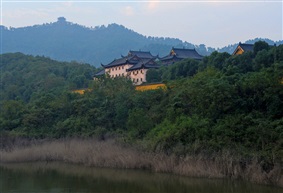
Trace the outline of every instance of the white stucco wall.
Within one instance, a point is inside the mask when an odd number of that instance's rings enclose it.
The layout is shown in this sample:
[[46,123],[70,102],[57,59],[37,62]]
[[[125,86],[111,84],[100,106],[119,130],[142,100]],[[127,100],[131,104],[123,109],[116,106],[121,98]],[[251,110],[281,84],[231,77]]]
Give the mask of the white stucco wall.
[[124,76],[125,77],[129,77],[133,83],[135,85],[139,85],[146,81],[146,75],[147,69],[141,69],[128,72],[125,71],[134,65],[126,64],[124,65],[118,66],[105,69],[105,73],[107,73],[109,74],[111,78],[120,77]]
[[124,65],[119,66],[108,68],[104,71],[109,74],[111,78],[126,76],[127,76],[127,74],[126,70],[131,67],[133,66],[129,64],[126,64]]
[[147,69],[138,69],[140,70],[136,70],[128,72],[128,76],[129,76],[133,83],[133,84],[138,85],[143,84],[141,83],[146,82],[146,75]]

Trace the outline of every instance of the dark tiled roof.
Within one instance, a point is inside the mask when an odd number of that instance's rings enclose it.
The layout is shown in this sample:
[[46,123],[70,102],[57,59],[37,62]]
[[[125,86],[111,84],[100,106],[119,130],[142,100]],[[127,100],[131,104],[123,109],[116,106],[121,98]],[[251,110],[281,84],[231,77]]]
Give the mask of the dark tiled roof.
[[204,57],[202,56],[201,55],[197,53],[195,49],[185,49],[173,48],[173,50],[176,54],[177,58],[181,58],[183,59],[188,58],[197,59],[201,59]]
[[254,45],[255,44],[245,44],[239,43],[239,45],[245,52],[249,51],[253,51]]
[[[200,60],[204,57],[197,53],[198,52],[194,49],[186,49],[176,48],[172,48],[172,49],[175,53],[175,57],[179,59],[191,58],[194,59]],[[171,54],[171,51],[170,54],[160,59],[162,60],[160,61],[165,60],[171,59],[173,58]]]
[[136,55],[138,57],[143,59],[150,58],[156,58],[156,56],[153,56],[150,52],[140,51],[132,51],[130,50],[128,54],[128,56],[132,56]]
[[94,73],[94,77],[100,76],[105,74],[105,69],[104,69],[100,71],[95,74]]
[[142,59],[154,59],[158,57],[152,55],[150,52],[140,51],[129,51],[128,55],[127,56],[123,56],[121,55],[122,58],[116,59],[109,63],[110,64],[104,65],[103,64],[101,65],[105,68],[113,67],[125,64],[131,64],[135,65],[136,64]]
[[172,59],[176,56],[173,55],[168,55],[162,58],[160,58],[161,62],[163,60],[167,60]]
[[141,59],[137,64],[126,70],[129,71],[136,70],[146,68],[144,69],[155,68],[159,68],[160,66],[156,64],[157,63],[152,60],[154,59]]
[[137,60],[136,59],[135,61],[134,56],[130,56],[132,57],[125,57],[113,60],[113,61],[106,65],[101,65],[105,68],[113,67],[125,64],[135,64],[139,61]]

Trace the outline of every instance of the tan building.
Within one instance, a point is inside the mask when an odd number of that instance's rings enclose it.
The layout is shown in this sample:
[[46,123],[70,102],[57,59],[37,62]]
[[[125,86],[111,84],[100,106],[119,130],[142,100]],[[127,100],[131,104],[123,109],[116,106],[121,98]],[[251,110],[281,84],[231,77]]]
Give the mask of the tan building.
[[153,68],[159,68],[159,65],[156,64],[155,60],[158,56],[153,56],[150,52],[138,51],[130,51],[127,56],[122,56],[121,58],[113,60],[113,61],[106,65],[100,64],[103,66],[104,70],[97,73],[94,77],[96,77],[103,74],[108,74],[111,78],[120,77],[126,77],[130,78],[135,85],[139,85],[145,82],[146,82],[146,73],[148,69]]

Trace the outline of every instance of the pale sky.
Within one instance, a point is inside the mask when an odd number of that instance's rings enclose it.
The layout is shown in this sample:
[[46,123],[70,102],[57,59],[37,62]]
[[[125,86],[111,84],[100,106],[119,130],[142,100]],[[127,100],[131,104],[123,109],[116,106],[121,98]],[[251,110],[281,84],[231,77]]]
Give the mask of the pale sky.
[[267,38],[277,41],[283,39],[282,18],[282,13],[283,5],[282,0],[264,0],[260,1],[250,0],[241,0],[237,1],[233,0],[201,0],[197,1],[189,0],[172,0],[132,1],[126,0],[122,1],[112,0],[97,1],[87,0],[74,0],[70,1],[54,0],[1,0],[1,25],[8,27],[20,27],[53,22],[57,21],[57,18],[63,16],[70,22],[77,23],[88,27],[92,27],[114,23],[120,24],[139,33],[147,36],[166,37],[178,38],[182,40],[195,44],[204,44],[211,47],[217,48],[244,41],[258,37]]

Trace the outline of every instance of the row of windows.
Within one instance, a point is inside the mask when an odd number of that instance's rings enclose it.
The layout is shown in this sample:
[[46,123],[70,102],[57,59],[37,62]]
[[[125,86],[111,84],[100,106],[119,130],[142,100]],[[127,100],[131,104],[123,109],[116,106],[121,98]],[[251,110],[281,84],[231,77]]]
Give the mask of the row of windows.
[[[112,69],[112,71],[116,70],[115,71],[123,69],[122,70],[124,69],[124,66],[120,66],[120,67],[111,68],[111,70],[109,68],[109,74]],[[134,71],[129,73],[129,74],[133,73],[133,75],[135,75],[139,74],[139,72],[143,74],[143,71],[141,70],[137,70],[139,71]]]
[[124,73],[120,74],[113,75],[111,76],[112,78],[117,77],[124,77]]
[[112,67],[112,71],[117,70],[115,71],[119,70],[124,69],[124,66],[121,67],[121,66],[113,68]]
[[[139,74],[139,71],[134,71],[132,72],[134,76],[135,75]],[[141,73],[143,73],[141,69],[140,72]],[[131,72],[130,73],[131,75]]]
[[132,80],[135,84],[135,82],[138,83],[140,79],[141,83],[143,80],[142,78],[138,79],[140,78],[135,79],[134,77]]

